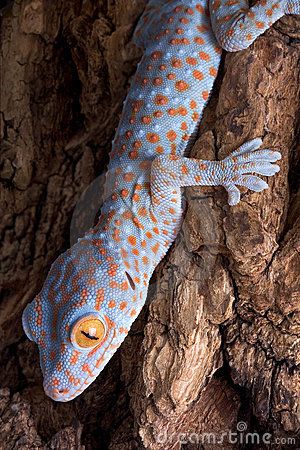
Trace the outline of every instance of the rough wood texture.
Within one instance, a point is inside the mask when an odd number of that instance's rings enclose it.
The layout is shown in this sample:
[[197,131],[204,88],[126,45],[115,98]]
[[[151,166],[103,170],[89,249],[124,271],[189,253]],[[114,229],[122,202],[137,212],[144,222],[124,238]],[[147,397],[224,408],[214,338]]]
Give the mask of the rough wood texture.
[[[139,55],[131,42],[133,28],[145,2],[132,0],[70,1],[14,0],[2,10],[1,37],[1,175],[1,278],[2,294],[0,319],[1,343],[0,448],[101,449],[121,450],[146,448],[167,450],[183,448],[190,450],[200,448],[195,442],[204,433],[219,434],[228,430],[236,431],[237,422],[245,421],[249,431],[272,434],[275,448],[285,448],[282,439],[293,438],[288,448],[297,448],[300,426],[300,234],[299,143],[300,23],[296,17],[285,17],[247,50],[236,54],[226,55],[192,155],[203,158],[223,157],[247,139],[263,135],[265,144],[282,151],[281,173],[269,181],[271,189],[263,194],[244,193],[241,205],[229,209],[223,190],[211,188],[186,190],[187,209],[183,228],[173,248],[158,269],[150,290],[149,300],[121,349],[91,388],[70,404],[56,404],[43,395],[36,346],[24,338],[20,323],[21,313],[25,305],[40,288],[51,263],[59,253],[69,246],[69,231],[72,212],[82,192],[105,167],[119,112]],[[218,448],[217,444],[204,439],[201,449]],[[226,448],[238,448],[225,440]]]

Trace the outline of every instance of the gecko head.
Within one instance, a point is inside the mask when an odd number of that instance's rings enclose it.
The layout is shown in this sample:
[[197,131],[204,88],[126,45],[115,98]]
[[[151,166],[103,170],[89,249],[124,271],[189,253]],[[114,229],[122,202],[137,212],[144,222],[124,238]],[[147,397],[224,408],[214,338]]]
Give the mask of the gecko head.
[[38,345],[45,393],[54,400],[65,402],[73,399],[83,392],[96,378],[123,341],[138,313],[146,292],[145,289],[139,290],[115,253],[107,251],[106,246],[92,239],[83,239],[56,260],[50,270],[42,290],[24,310],[22,319],[24,331],[28,337]]

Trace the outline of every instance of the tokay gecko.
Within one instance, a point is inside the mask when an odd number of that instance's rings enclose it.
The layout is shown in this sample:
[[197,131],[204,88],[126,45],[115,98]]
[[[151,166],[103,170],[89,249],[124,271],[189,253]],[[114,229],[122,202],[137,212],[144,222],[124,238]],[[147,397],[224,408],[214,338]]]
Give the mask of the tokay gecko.
[[53,263],[42,290],[23,312],[23,325],[26,335],[38,345],[45,393],[55,400],[64,402],[73,399],[85,390],[99,374],[123,341],[146,300],[148,286],[152,273],[174,240],[180,228],[182,217],[181,188],[187,186],[222,186],[227,190],[229,205],[236,205],[240,200],[240,192],[237,186],[244,186],[256,192],[266,189],[269,185],[256,175],[273,176],[280,168],[273,163],[280,159],[280,153],[266,149],[260,149],[262,142],[259,138],[247,142],[222,161],[205,161],[185,157],[185,152],[195,133],[215,80],[221,60],[221,49],[236,51],[247,48],[261,34],[285,14],[300,14],[300,0],[260,0],[251,8],[246,0],[150,0],[137,26],[134,37],[136,45],[144,51],[128,93],[112,147],[105,186],[105,199],[97,225]]

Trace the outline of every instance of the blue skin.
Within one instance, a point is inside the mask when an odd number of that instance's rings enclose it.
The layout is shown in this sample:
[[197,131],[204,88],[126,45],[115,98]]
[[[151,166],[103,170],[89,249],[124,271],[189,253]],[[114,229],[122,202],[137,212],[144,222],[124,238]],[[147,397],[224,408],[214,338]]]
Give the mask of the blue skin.
[[[222,185],[229,193],[229,203],[233,205],[239,202],[240,194],[237,184],[258,192],[266,188],[268,184],[251,173],[273,176],[280,168],[272,163],[280,159],[280,153],[258,149],[262,143],[259,139],[247,143],[222,162],[203,161],[201,168],[198,161],[182,157],[189,141],[183,138],[184,132],[180,132],[183,120],[187,121],[187,130],[190,136],[195,132],[216,76],[209,73],[211,66],[217,69],[220,62],[220,46],[233,51],[245,48],[273,22],[288,12],[300,13],[299,2],[282,2],[264,28],[257,29],[247,15],[239,11],[247,5],[243,0],[238,5],[226,6],[226,0],[215,10],[214,1],[210,1],[211,18],[195,9],[187,25],[179,21],[183,13],[171,13],[176,6],[194,8],[198,5],[208,7],[208,1],[193,0],[165,2],[151,0],[137,28],[135,39],[138,45],[146,48],[125,103],[123,113],[112,149],[106,184],[106,198],[99,223],[71,248],[57,259],[52,266],[40,294],[25,308],[23,315],[23,328],[28,337],[38,344],[46,394],[57,401],[69,401],[81,393],[95,379],[123,341],[133,322],[145,303],[149,281],[154,270],[176,237],[182,220],[181,199],[181,187],[189,185]],[[89,337],[79,336],[92,344],[88,349],[79,346],[74,334],[82,317],[92,316],[106,331],[95,341],[94,326],[89,327]],[[189,82],[189,92],[175,91],[175,80],[165,78],[162,86],[153,85],[152,81],[142,85],[144,78],[150,78],[148,66],[152,64],[151,80],[162,77],[161,64],[168,66],[168,70],[176,73],[176,78]],[[170,38],[179,36],[177,28],[183,28],[192,44],[180,47],[170,44]],[[188,57],[198,58],[196,67],[173,67],[173,60],[178,57],[184,60]],[[188,108],[192,99],[197,99],[197,106],[184,117],[180,114],[170,115],[168,111],[183,106]],[[266,8],[259,4],[251,9],[259,20],[265,20],[265,9],[275,3],[268,0]],[[171,14],[175,19],[168,26],[170,33],[155,39]],[[165,150],[161,157],[157,152],[158,142],[147,136],[149,132],[159,135],[159,143]],[[168,97],[168,104],[155,104],[155,97],[161,92]],[[138,111],[133,112],[133,101],[146,100]],[[200,34],[206,42],[200,46],[192,40]],[[229,22],[220,22],[220,18],[231,14],[235,17]],[[201,70],[205,76],[196,78],[193,73],[195,68]],[[142,118],[150,115],[152,124],[141,124]],[[131,154],[137,141],[143,142],[136,154]],[[199,51],[210,56],[210,61],[198,57]],[[177,160],[172,159],[172,146],[176,146]],[[170,131],[175,130],[176,138],[165,138]],[[244,21],[244,28],[240,35],[239,20]],[[244,32],[251,33],[253,40],[245,39]],[[162,113],[162,118],[153,116],[158,108]],[[158,60],[152,58],[155,51],[161,52]],[[236,28],[234,35],[228,36],[226,31]],[[191,118],[196,111],[198,120]],[[139,213],[143,207],[147,215]],[[206,28],[202,35],[199,27]],[[183,167],[189,171],[186,175],[183,171]]]

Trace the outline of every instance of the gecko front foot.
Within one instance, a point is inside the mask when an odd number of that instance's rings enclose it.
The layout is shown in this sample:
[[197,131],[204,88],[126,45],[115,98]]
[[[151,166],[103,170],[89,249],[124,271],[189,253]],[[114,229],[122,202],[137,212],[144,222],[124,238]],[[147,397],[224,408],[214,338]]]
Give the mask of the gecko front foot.
[[279,152],[268,149],[259,149],[262,144],[262,140],[259,138],[248,141],[221,162],[222,172],[220,183],[228,192],[228,202],[231,206],[239,203],[240,199],[240,192],[237,186],[243,186],[255,192],[259,192],[268,188],[268,184],[259,177],[252,174],[254,173],[266,176],[272,176],[280,170],[279,166],[273,163],[281,159],[281,155]]

